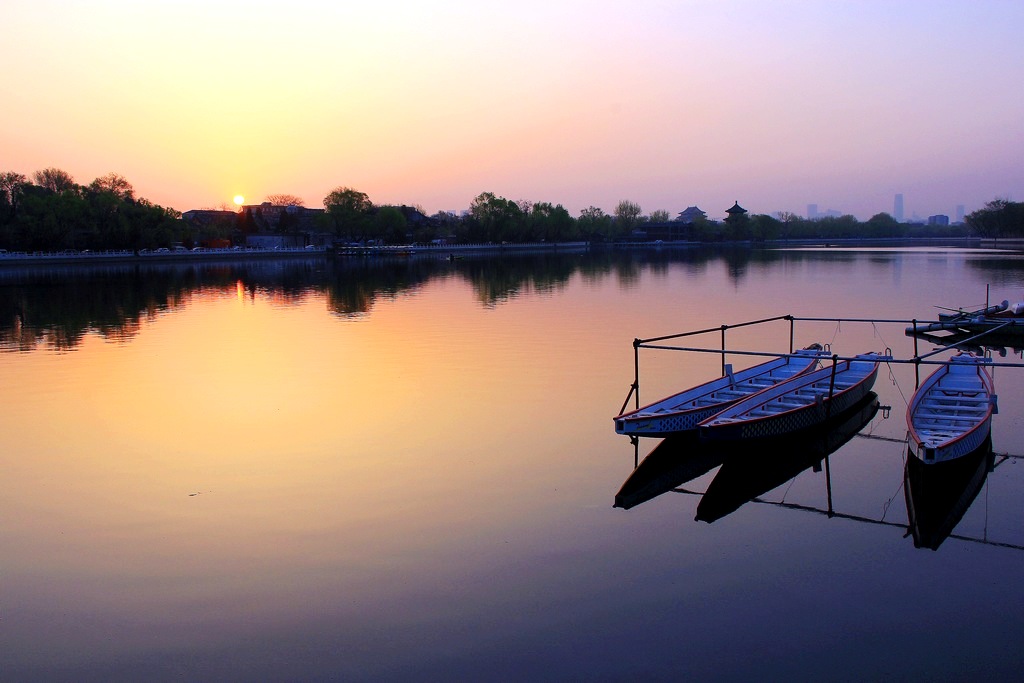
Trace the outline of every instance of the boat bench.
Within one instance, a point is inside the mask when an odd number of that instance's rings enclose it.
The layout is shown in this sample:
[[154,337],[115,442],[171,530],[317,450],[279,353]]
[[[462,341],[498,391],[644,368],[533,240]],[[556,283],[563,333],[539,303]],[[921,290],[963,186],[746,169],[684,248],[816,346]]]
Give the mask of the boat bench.
[[738,391],[729,389],[723,389],[714,393],[718,396],[721,396],[727,398],[742,398],[750,395],[749,392]]
[[964,400],[948,399],[941,399],[937,400],[931,399],[927,399],[920,402],[919,407],[929,409],[949,409],[976,410],[984,412],[987,408],[989,401],[984,399],[968,399]]
[[924,440],[936,439],[944,441],[959,435],[959,432],[955,432],[947,430],[933,429],[919,429],[917,433]]
[[947,392],[952,392],[957,393],[962,392],[967,393],[972,395],[980,393],[982,391],[977,381],[939,380],[937,387],[938,389]]
[[967,427],[976,424],[981,421],[977,417],[965,416],[928,416],[918,414],[916,423],[919,431],[923,428],[948,427],[950,428],[963,426]]
[[949,412],[979,415],[983,415],[988,412],[988,401],[957,402],[948,402],[924,400],[918,404],[918,410],[939,413]]
[[809,404],[806,402],[796,401],[780,399],[773,402],[773,403],[781,406],[787,409],[804,407]]

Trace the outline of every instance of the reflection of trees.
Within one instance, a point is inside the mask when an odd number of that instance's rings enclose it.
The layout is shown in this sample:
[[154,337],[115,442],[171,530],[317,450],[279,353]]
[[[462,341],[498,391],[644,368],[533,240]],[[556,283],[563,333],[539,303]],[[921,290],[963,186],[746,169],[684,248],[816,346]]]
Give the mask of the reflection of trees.
[[12,281],[12,273],[0,273],[5,276],[0,287],[0,342],[4,347],[28,350],[41,346],[59,350],[73,349],[89,331],[93,331],[108,339],[115,340],[129,339],[138,330],[140,318],[168,307],[174,291],[190,287],[191,283],[179,283],[167,274],[144,274],[130,268],[121,273],[92,269],[86,271],[54,268],[29,273]]
[[575,259],[553,254],[542,254],[511,257],[490,257],[459,262],[457,272],[469,282],[476,292],[477,300],[486,307],[491,307],[527,292],[552,292],[564,287],[576,268]]
[[[307,300],[311,294],[323,294],[329,311],[345,318],[367,315],[380,297],[391,297],[419,288],[434,278],[460,277],[470,284],[482,306],[493,307],[525,293],[555,292],[563,288],[575,273],[592,283],[613,275],[625,289],[635,286],[643,272],[662,273],[679,266],[698,272],[721,258],[735,280],[743,279],[750,270],[777,263],[832,258],[844,262],[856,257],[848,253],[753,250],[712,251],[690,248],[686,250],[593,251],[589,253],[469,256],[453,261],[438,257],[268,259],[180,264],[133,264],[0,268],[0,349],[30,350],[41,347],[59,350],[74,349],[90,332],[112,341],[128,341],[138,333],[143,320],[180,307],[202,291],[235,292],[240,286],[249,297],[261,296],[277,306],[292,306]],[[986,262],[988,268],[999,269],[1000,263]]]
[[357,258],[350,260],[340,260],[333,263],[325,288],[328,308],[331,312],[346,317],[358,317],[369,312],[377,298],[383,296],[392,298],[404,291],[416,289],[431,279],[440,270],[441,262],[435,259],[394,259],[379,257]]
[[108,340],[127,341],[139,332],[141,320],[181,306],[195,293],[205,290],[234,291],[237,282],[242,281],[254,287],[266,287],[285,294],[291,291],[300,292],[292,278],[282,275],[280,264],[261,262],[252,264],[212,265],[133,265],[62,267],[42,267],[0,271],[0,348],[30,350],[40,347],[62,350],[74,349],[87,333],[95,333]]

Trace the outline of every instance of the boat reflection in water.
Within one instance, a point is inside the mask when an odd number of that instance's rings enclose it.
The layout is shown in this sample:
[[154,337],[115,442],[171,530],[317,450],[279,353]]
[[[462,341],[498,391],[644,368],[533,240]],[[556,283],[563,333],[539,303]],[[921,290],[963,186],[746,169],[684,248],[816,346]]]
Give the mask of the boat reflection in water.
[[744,442],[744,449],[726,458],[698,504],[696,512],[696,520],[711,523],[735,511],[745,504],[785,483],[809,468],[819,469],[823,461],[851,439],[872,421],[880,407],[877,394],[870,392],[848,409],[811,428],[785,437],[766,438]]
[[729,441],[703,441],[695,434],[682,434],[664,439],[632,472],[615,496],[615,507],[629,509],[679,487],[720,467],[698,506],[696,519],[711,522],[737,509],[744,503],[784,483],[806,469],[816,466],[850,439],[873,419],[879,408],[878,396],[871,392],[849,409],[812,428],[780,437]]
[[952,533],[981,490],[989,472],[994,468],[994,455],[990,436],[973,452],[952,460],[936,463],[925,463],[918,459],[909,448],[904,474],[904,487],[910,531],[913,537],[915,547],[936,550]]
[[728,442],[711,444],[700,441],[695,430],[667,437],[657,445],[635,469],[623,484],[615,497],[614,507],[629,509],[679,487],[706,474],[721,464],[734,443]]

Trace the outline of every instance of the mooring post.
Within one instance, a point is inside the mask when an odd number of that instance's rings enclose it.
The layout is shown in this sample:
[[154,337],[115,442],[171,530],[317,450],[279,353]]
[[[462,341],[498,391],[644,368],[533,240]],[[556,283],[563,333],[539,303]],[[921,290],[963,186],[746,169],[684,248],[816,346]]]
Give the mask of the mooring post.
[[635,408],[640,408],[639,387],[639,351],[640,339],[636,337],[633,342],[634,352],[634,377],[633,390],[635,394]]
[[723,376],[726,374],[726,331],[729,327],[723,324],[721,327],[721,372]]
[[833,354],[833,364],[830,379],[829,393],[828,394],[829,402],[826,411],[826,420],[831,416],[832,399],[834,391],[835,382],[835,378],[837,370],[838,356],[837,354]]

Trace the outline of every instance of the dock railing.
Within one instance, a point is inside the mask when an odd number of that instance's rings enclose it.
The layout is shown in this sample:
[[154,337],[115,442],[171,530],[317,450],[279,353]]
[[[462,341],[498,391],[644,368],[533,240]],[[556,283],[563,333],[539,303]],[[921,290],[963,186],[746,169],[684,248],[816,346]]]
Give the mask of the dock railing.
[[[726,375],[727,356],[785,357],[793,354],[797,323],[834,323],[838,325],[846,323],[912,325],[915,330],[922,321],[915,319],[842,318],[831,317],[802,317],[788,314],[737,323],[642,339],[638,338],[633,339],[634,359],[634,380],[619,411],[622,415],[633,398],[635,408],[640,408],[640,349],[679,351],[695,353],[711,353],[721,356],[721,375]],[[789,349],[787,353],[733,349],[727,347],[727,331],[774,322],[787,321],[789,325]],[[915,368],[915,389],[920,383],[920,370],[922,365],[948,365],[948,360],[932,360],[934,356],[966,343],[985,344],[985,337],[1000,328],[981,332],[965,340],[957,340],[954,345],[937,348],[922,354],[919,349],[919,337],[907,332],[913,341],[913,355],[908,358],[897,358],[888,349],[881,359],[890,364],[913,364]],[[683,346],[663,343],[668,341],[719,333],[719,344],[718,348]],[[989,366],[1024,367],[1024,361],[999,361],[989,357]],[[830,357],[833,363],[844,360],[854,360],[856,356],[834,355]],[[941,340],[929,340],[937,344]]]

